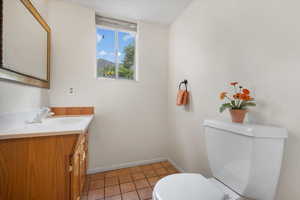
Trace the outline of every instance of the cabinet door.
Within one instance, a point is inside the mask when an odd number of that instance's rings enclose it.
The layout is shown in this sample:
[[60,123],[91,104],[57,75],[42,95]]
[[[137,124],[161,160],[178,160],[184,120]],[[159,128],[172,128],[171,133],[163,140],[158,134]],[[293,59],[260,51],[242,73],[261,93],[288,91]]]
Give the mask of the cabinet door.
[[80,191],[83,191],[86,177],[86,154],[84,150],[82,150],[80,156],[81,160],[80,158]]
[[89,137],[88,139],[89,133],[87,133],[89,132],[85,133],[85,143],[84,147],[85,155],[85,165],[86,171],[88,168],[88,143],[89,145],[88,141]]
[[80,163],[80,150],[81,149],[77,148],[74,153],[72,157],[71,172],[71,200],[79,200],[80,198]]
[[82,193],[84,189],[84,187],[86,176],[86,144],[85,135],[80,135],[78,139],[74,154],[73,153],[72,160],[72,173],[71,177],[72,193],[71,197],[72,196],[71,200],[78,200]]

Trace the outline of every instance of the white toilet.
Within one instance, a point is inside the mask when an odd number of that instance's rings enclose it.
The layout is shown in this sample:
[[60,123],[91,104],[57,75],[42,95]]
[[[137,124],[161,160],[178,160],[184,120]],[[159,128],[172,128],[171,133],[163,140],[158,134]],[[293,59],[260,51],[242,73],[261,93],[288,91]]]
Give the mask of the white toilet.
[[209,164],[213,174],[213,178],[208,179],[199,174],[176,174],[168,176],[160,180],[153,189],[153,200],[239,200],[244,199],[267,200],[273,200],[276,192],[277,183],[279,178],[283,153],[284,141],[287,136],[287,130],[282,128],[257,125],[245,125],[213,120],[206,120],[204,123]]

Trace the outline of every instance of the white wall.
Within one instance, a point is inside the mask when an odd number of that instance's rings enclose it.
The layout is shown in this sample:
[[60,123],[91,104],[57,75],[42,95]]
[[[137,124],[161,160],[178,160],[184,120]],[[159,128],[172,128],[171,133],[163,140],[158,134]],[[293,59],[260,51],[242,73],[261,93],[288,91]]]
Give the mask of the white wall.
[[[1,92],[0,101],[0,113],[17,112],[30,111],[48,105],[48,90],[29,86],[25,86],[20,84],[13,83],[0,80],[0,94]],[[48,9],[47,11],[48,4],[48,0],[32,0],[33,5],[39,10],[41,14],[47,22],[48,19]]]
[[[167,130],[167,76],[168,54],[168,27],[143,22],[139,23],[138,57],[139,81],[113,80],[99,80],[95,79],[96,67],[96,50],[95,15],[95,11],[72,3],[53,1],[50,5],[50,24],[52,28],[52,83],[50,93],[50,105],[55,106],[96,106],[96,116],[90,131],[90,169],[111,167],[122,163],[164,157],[166,153],[165,137]],[[75,94],[71,96],[66,93],[70,87],[74,88]]]
[[14,83],[5,82],[1,80],[0,83],[0,94],[1,92],[0,101],[0,113],[20,112],[29,111],[48,105],[48,93],[46,89],[42,89],[28,86],[26,86]]
[[[205,118],[228,118],[229,114],[224,112],[221,116],[218,112],[218,108],[221,103],[218,99],[218,94],[225,89],[230,81],[239,81],[248,87],[255,90],[258,106],[250,112],[250,118],[252,122],[277,125],[287,127],[289,131],[289,138],[286,145],[278,193],[277,200],[291,200],[300,199],[300,192],[299,188],[300,182],[300,128],[297,121],[300,117],[298,105],[300,95],[299,90],[300,36],[299,16],[300,1],[291,0],[275,0],[271,1],[263,0],[242,1],[238,0],[195,0],[171,26],[170,35],[170,42],[169,115],[171,131],[170,136],[172,143],[170,150],[170,156],[181,166],[188,171],[200,172],[208,176],[211,175],[207,161],[202,123]],[[189,80],[192,97],[192,105],[186,109],[175,107],[175,101],[176,89],[178,82],[185,78]]]

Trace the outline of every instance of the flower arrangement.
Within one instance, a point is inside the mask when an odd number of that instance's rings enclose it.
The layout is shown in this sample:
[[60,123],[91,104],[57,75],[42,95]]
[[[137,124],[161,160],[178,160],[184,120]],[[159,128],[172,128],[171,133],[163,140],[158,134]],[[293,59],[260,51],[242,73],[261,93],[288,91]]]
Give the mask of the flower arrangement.
[[220,95],[220,99],[226,101],[221,106],[219,110],[220,112],[221,113],[225,111],[226,109],[230,109],[230,112],[232,116],[232,121],[235,122],[242,123],[244,119],[248,107],[252,106],[256,106],[255,99],[250,96],[250,90],[242,86],[237,82],[231,82],[230,84],[233,88],[234,93],[232,94],[231,94],[227,92],[222,92]]

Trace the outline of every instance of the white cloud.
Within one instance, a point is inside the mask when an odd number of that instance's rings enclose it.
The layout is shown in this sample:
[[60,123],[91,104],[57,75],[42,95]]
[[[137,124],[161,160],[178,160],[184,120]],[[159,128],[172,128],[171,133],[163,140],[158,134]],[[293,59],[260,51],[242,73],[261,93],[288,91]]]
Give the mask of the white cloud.
[[[105,52],[105,55],[114,56],[116,55],[115,52],[108,52],[110,53]],[[122,54],[121,52],[118,52],[118,55],[119,57],[123,55]],[[102,52],[99,52],[99,56],[100,54]]]
[[97,34],[97,42],[100,43],[104,37],[103,35]]
[[130,39],[135,37],[135,35],[130,33],[128,34],[126,34],[123,38],[124,41],[128,41]]
[[99,54],[98,52],[99,56],[103,56],[107,55],[107,52],[103,50],[99,52]]

